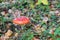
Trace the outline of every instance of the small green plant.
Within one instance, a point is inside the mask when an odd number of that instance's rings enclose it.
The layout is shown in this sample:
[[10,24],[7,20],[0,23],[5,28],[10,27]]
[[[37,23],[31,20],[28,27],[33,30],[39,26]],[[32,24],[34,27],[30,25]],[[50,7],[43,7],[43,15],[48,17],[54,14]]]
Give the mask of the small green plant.
[[31,40],[32,39],[34,34],[32,33],[30,29],[27,30],[27,31],[22,34],[21,38],[18,39],[20,40]]

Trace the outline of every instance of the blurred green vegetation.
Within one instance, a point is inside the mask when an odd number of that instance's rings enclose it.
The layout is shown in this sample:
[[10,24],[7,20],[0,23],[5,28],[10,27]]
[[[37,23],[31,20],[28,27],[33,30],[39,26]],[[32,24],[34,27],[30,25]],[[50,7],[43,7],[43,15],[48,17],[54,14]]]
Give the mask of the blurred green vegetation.
[[[36,35],[39,35],[39,37],[40,39],[45,40],[48,39],[50,37],[50,38],[53,38],[54,40],[60,40],[60,38],[58,38],[56,37],[58,35],[60,36],[60,27],[59,26],[60,26],[60,22],[57,22],[59,20],[59,16],[56,16],[54,13],[55,13],[55,10],[58,10],[60,8],[60,2],[57,1],[58,3],[55,4],[55,5],[53,5],[54,7],[53,8],[50,8],[50,5],[51,3],[48,1],[47,0],[39,0],[37,1],[37,4],[35,0],[16,0],[16,3],[13,3],[13,4],[11,3],[10,4],[2,4],[3,1],[2,0],[0,0],[0,2],[1,3],[0,6],[1,6],[0,14],[4,10],[5,7],[8,10],[11,9],[12,7],[15,7],[17,9],[22,11],[23,15],[28,16],[30,18],[30,21],[32,22],[29,24],[29,25],[24,25],[24,27],[26,27],[26,28],[24,28],[23,33],[22,33],[22,36],[18,38],[18,40],[31,40],[34,36],[36,34]],[[13,19],[12,17],[8,17],[8,19],[1,15],[0,15],[0,23],[2,23],[3,26],[2,26],[2,28],[5,28],[3,30],[6,30],[6,23],[5,22],[9,22],[9,21],[12,22],[12,19]],[[40,28],[40,26],[41,26],[41,28],[45,28],[43,29],[44,31],[41,32],[41,35],[39,35],[40,33],[37,33],[37,31],[34,30],[35,25],[37,28],[38,29],[38,27]],[[54,35],[49,33],[52,28],[57,28],[54,30]],[[44,17],[47,17],[48,18],[48,21],[46,22],[43,21]],[[20,30],[14,30],[17,31],[17,33],[19,33],[20,34],[21,32],[20,31],[21,29]],[[28,9],[28,11],[27,12],[24,12],[24,9]],[[54,11],[50,14],[51,11]],[[37,27],[37,25],[41,25]],[[14,25],[13,23],[10,24]],[[15,26],[12,26],[12,27],[15,27]],[[54,14],[53,16],[52,14]],[[32,24],[34,24],[33,26]],[[20,28],[17,26],[18,28]],[[29,14],[29,15],[26,15]],[[37,30],[40,31],[40,30]],[[31,24],[31,23],[33,23]],[[26,13],[26,14],[25,14]],[[45,30],[44,29],[45,29]],[[20,33],[19,32],[20,32]],[[56,39],[57,38],[57,39]]]

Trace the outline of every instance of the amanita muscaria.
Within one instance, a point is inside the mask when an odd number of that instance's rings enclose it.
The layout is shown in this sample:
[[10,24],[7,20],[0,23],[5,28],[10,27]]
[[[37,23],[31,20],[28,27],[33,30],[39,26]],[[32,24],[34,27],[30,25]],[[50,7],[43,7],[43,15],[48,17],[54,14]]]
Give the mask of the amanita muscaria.
[[21,16],[18,18],[13,19],[13,22],[14,24],[23,25],[30,23],[30,21],[28,17],[25,16]]

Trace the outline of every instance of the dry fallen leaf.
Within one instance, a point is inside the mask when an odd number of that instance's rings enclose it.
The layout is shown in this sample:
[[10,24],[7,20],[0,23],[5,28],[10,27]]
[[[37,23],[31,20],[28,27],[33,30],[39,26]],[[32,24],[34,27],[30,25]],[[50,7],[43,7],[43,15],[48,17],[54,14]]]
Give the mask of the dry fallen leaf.
[[51,37],[49,40],[53,40]]
[[10,30],[8,30],[5,34],[5,36],[9,37],[10,36],[11,36],[13,32]]
[[18,33],[15,33],[15,37],[19,36],[18,35]]
[[41,26],[40,25],[36,25],[35,28],[35,30],[40,30],[41,28],[40,29]]

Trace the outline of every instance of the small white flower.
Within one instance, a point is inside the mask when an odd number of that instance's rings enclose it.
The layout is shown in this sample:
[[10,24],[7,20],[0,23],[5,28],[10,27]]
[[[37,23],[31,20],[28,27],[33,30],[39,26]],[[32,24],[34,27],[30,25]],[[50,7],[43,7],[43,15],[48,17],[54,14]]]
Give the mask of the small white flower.
[[51,34],[53,30],[50,30],[49,34],[50,33]]
[[1,12],[2,15],[6,15],[5,14],[4,10],[3,12]]
[[3,1],[2,4],[5,4]]
[[44,17],[43,20],[45,22],[49,21],[48,20],[48,17]]
[[56,11],[50,11],[49,13],[52,15],[54,15],[54,12]]
[[54,33],[55,28],[54,28],[52,29],[51,29],[49,33],[51,34],[55,34]]
[[55,12],[56,14],[60,12],[58,11],[57,9]]
[[12,10],[10,9],[7,11],[10,13],[12,13]]

